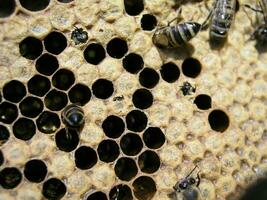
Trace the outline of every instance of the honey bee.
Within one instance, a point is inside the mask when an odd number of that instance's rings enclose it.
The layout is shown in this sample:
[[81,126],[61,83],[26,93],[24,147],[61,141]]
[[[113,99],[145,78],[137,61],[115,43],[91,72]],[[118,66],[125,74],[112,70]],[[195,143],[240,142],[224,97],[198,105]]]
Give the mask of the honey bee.
[[180,86],[180,90],[181,90],[184,96],[188,95],[192,95],[190,94],[195,93],[196,89],[196,88],[192,86],[189,82],[185,81],[187,82],[184,82],[182,86]]

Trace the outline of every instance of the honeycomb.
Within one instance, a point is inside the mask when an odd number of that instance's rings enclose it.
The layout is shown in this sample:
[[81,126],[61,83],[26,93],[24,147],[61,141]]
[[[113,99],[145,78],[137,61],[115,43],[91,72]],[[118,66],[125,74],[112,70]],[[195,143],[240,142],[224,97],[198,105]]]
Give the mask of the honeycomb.
[[[189,45],[181,49],[160,49],[153,45],[152,36],[157,27],[166,26],[177,14],[177,7],[182,7],[181,19],[185,21],[203,22],[211,9],[213,1],[133,0],[2,0],[0,4],[0,137],[0,200],[36,200],[40,199],[89,200],[151,200],[164,200],[169,198],[175,184],[187,176],[196,165],[200,175],[200,184],[198,189],[201,199],[209,200],[238,199],[249,185],[266,174],[267,166],[266,102],[267,94],[267,54],[258,48],[255,41],[249,39],[254,29],[256,14],[248,9],[246,13],[241,6],[246,3],[254,5],[252,0],[239,0],[239,9],[229,33],[228,39],[222,48],[214,48],[210,42],[208,30],[202,31],[190,41]],[[62,120],[62,111],[70,104],[79,104],[84,111],[85,123],[81,132],[68,132]],[[81,38],[74,40],[74,32],[83,34]]]

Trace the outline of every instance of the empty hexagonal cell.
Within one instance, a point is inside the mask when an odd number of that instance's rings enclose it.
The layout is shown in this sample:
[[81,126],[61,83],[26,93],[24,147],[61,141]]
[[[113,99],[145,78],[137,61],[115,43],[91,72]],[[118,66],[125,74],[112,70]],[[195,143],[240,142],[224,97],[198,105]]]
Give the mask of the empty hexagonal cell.
[[116,138],[120,137],[122,133],[123,133],[125,129],[125,125],[123,121],[120,117],[114,115],[110,115],[103,121],[102,126],[104,132],[106,136],[110,137],[111,138]]
[[143,144],[142,140],[139,135],[132,133],[128,133],[124,135],[123,136],[120,141],[120,146],[124,154],[130,156],[134,156],[138,154],[142,149],[143,148]]
[[4,162],[4,156],[1,149],[0,150],[0,167]]
[[114,38],[108,42],[107,47],[107,52],[111,57],[119,59],[121,58],[127,53],[128,49],[127,42],[125,40],[118,38]]
[[56,132],[57,130],[60,126],[60,120],[59,116],[55,113],[48,111],[44,111],[38,118],[36,121],[37,129],[43,133],[50,134]]
[[201,64],[197,59],[193,58],[190,57],[190,58],[185,59],[182,64],[182,71],[184,75],[191,78],[195,78],[200,74],[201,70]]
[[84,57],[87,62],[91,64],[96,65],[100,63],[105,57],[105,50],[101,44],[97,43],[92,43],[90,44],[89,44],[87,48],[84,51]]
[[130,158],[126,157],[122,157],[118,159],[115,165],[115,173],[117,177],[121,180],[125,181],[129,181],[137,175],[138,169],[136,164],[134,160]]
[[25,57],[26,58],[31,60],[35,60],[37,58],[41,55],[43,51],[43,47],[42,43],[39,39],[32,37],[27,37],[21,41],[19,45],[19,49],[21,56]]
[[121,200],[132,200],[133,198],[131,189],[128,185],[122,184],[118,185],[117,185],[112,188],[109,193],[109,198],[112,200],[116,200],[114,199]]
[[212,101],[210,96],[205,94],[201,94],[199,95],[195,98],[194,103],[196,104],[199,109],[204,110],[209,110],[207,109],[211,108],[211,103]]
[[156,26],[157,24],[157,20],[155,16],[151,14],[144,14],[141,19],[141,26],[143,30],[149,31],[153,30]]
[[23,118],[20,118],[14,123],[13,128],[13,133],[16,138],[23,140],[29,140],[35,135],[36,131],[36,127],[34,121],[30,119],[22,117]]
[[145,68],[140,72],[139,77],[139,81],[142,86],[147,88],[151,88],[150,89],[154,87],[158,84],[159,80],[159,75],[154,69],[150,68]]
[[95,192],[91,194],[87,197],[87,200],[108,200],[108,199],[105,193],[101,192],[102,191],[99,191]]
[[15,0],[3,0],[1,1],[0,14],[0,18],[3,18],[8,17],[13,14],[16,8],[16,4]]
[[124,0],[124,5],[126,13],[131,16],[135,16],[140,14],[144,9],[144,4],[143,0]]
[[9,137],[10,137],[10,133],[8,129],[7,130],[7,126],[6,128],[5,126],[0,124],[0,146],[8,141]]
[[95,150],[90,147],[86,146],[80,146],[75,152],[75,161],[76,167],[80,168],[78,169],[83,169],[83,170],[92,168],[97,162],[97,155],[95,151]]
[[173,83],[173,82],[177,81],[180,75],[180,71],[177,65],[171,62],[167,63],[165,63],[165,64],[161,66],[161,71],[160,69],[161,76],[163,80],[169,83]]
[[8,82],[3,86],[3,96],[5,99],[14,103],[17,103],[21,101],[22,99],[26,94],[26,88],[23,83],[17,80],[13,80]]
[[42,192],[43,196],[48,199],[51,200],[58,200],[60,199],[66,194],[67,190],[65,184],[60,180],[56,178],[51,178],[47,180],[46,180],[43,185]]
[[69,152],[75,150],[78,145],[79,141],[79,136],[76,130],[66,129],[64,128],[62,129],[56,133],[55,139],[57,147],[62,151]]
[[42,100],[36,97],[29,96],[24,99],[23,100],[19,105],[19,107],[21,114],[25,116],[30,118],[34,118],[38,116],[43,110],[44,106]]
[[59,67],[59,65],[58,61],[56,57],[47,53],[46,53],[42,55],[37,59],[35,66],[37,71],[42,74],[48,76],[52,75]]
[[229,126],[230,121],[228,116],[224,111],[216,109],[216,110],[211,111],[209,114],[208,119],[211,129],[218,132],[224,132]]
[[165,136],[160,128],[156,127],[150,127],[146,129],[143,135],[143,140],[147,147],[153,149],[157,149],[161,147],[165,142]]
[[113,83],[111,81],[104,79],[99,79],[95,81],[92,86],[92,91],[95,96],[100,99],[106,99],[110,97],[113,93],[114,92]]
[[44,45],[46,50],[50,53],[57,55],[61,53],[67,46],[67,40],[64,34],[55,31],[48,34],[44,39]]
[[18,110],[17,106],[11,103],[7,102],[2,102],[0,105],[0,121],[7,124],[10,124],[15,121],[18,116]]
[[91,91],[89,87],[83,84],[79,83],[73,86],[68,93],[68,95],[70,102],[78,104],[82,106],[86,104],[90,101],[91,97]]
[[148,200],[152,199],[155,194],[157,190],[155,182],[151,177],[145,176],[141,176],[137,178],[136,178],[133,183],[132,186],[133,186],[133,190],[135,197],[139,200]]
[[119,147],[117,143],[115,141],[111,140],[104,140],[100,143],[99,144],[97,150],[99,157],[100,160],[107,163],[115,161],[118,157],[120,153]]
[[24,171],[24,176],[31,182],[37,183],[41,182],[45,179],[47,172],[47,167],[45,163],[42,160],[34,159],[29,161],[25,164]]
[[61,110],[67,105],[68,101],[67,95],[63,92],[53,89],[46,95],[44,100],[45,104],[45,106],[49,109],[53,111],[59,111]]
[[28,90],[30,93],[40,97],[44,96],[50,89],[51,88],[51,84],[48,78],[45,77],[40,75],[34,75],[28,82],[27,84]]
[[22,179],[22,174],[17,168],[13,167],[6,167],[0,171],[0,184],[3,188],[8,189],[12,189],[18,186],[20,183]]
[[149,150],[145,150],[138,158],[138,164],[141,171],[145,173],[153,173],[157,171],[159,169],[160,165],[160,159],[158,155],[153,151]]
[[146,114],[144,112],[137,110],[132,110],[127,114],[126,119],[127,128],[132,131],[136,132],[140,132],[144,130],[146,128],[148,120]]
[[134,92],[134,93],[132,97],[132,100],[135,107],[141,109],[146,109],[150,107],[151,105],[152,107],[153,101],[153,97],[152,93],[149,90],[142,88],[138,89]]
[[63,90],[67,90],[73,85],[75,81],[75,77],[73,72],[69,70],[65,69],[60,69],[53,75],[52,80],[52,85],[58,89]]
[[124,69],[128,72],[134,74],[138,73],[143,67],[144,66],[144,62],[142,57],[138,54],[134,53],[130,53],[124,57],[122,62],[123,64]]
[[33,0],[35,1],[29,0],[19,0],[20,3],[22,7],[30,11],[34,12],[43,10],[49,5],[50,1],[51,0]]

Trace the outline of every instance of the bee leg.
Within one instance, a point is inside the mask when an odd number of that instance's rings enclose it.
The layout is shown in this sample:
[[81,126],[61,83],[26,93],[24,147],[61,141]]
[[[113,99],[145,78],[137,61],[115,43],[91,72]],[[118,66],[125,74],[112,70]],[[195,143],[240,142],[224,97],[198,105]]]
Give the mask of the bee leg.
[[263,11],[252,7],[252,6],[248,4],[244,4],[244,7],[249,9],[255,12],[258,12],[263,13]]
[[197,182],[196,187],[199,187],[200,181],[200,174],[199,176],[200,172],[200,170],[197,174]]
[[168,22],[168,26],[170,26],[170,25],[173,21],[177,20],[177,24],[180,20],[181,22],[181,16],[182,8],[180,7],[177,12],[178,13],[176,17],[170,21]]
[[213,8],[209,13],[209,14],[202,24],[201,25],[201,30],[205,30],[209,24],[210,19],[213,14]]

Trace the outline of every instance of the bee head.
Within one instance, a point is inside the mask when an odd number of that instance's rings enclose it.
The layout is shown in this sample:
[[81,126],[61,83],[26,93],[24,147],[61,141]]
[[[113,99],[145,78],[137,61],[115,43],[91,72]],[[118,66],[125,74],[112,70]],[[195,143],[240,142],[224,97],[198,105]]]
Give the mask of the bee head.
[[179,189],[184,190],[188,187],[189,184],[187,180],[183,180],[183,181],[179,183]]
[[254,36],[256,40],[262,43],[265,43],[266,45],[267,41],[267,25],[262,25],[264,26],[261,26],[255,31]]

